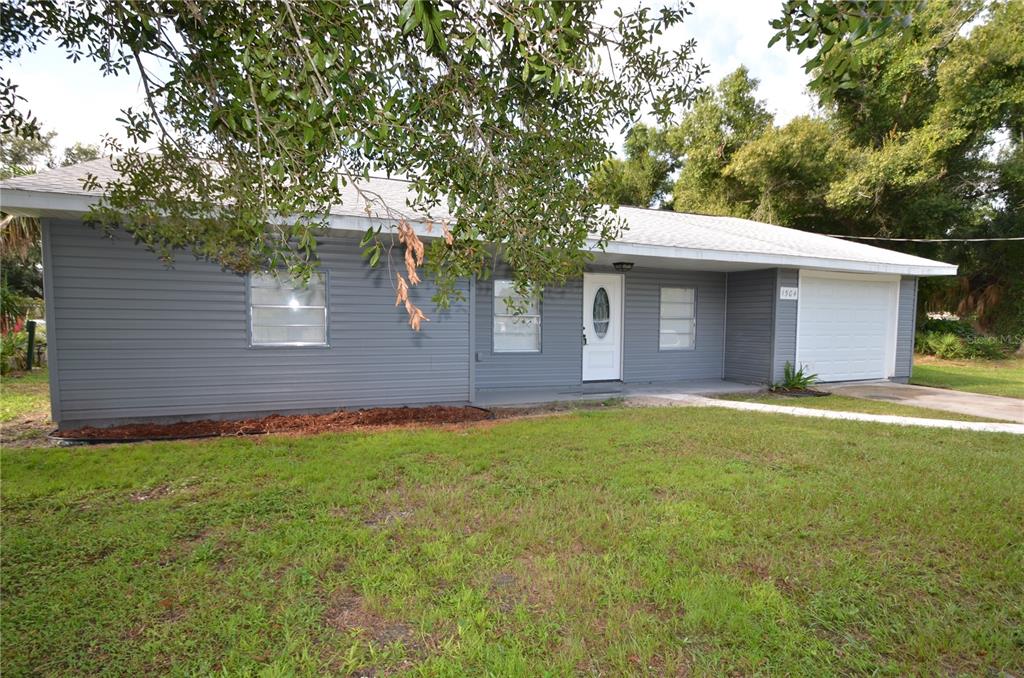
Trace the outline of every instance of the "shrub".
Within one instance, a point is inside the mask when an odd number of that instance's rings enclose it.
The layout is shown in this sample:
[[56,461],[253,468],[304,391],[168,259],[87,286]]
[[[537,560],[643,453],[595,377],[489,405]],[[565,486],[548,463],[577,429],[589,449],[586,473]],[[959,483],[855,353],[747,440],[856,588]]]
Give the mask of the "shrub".
[[817,381],[818,375],[807,373],[802,365],[798,370],[788,360],[784,367],[784,373],[782,381],[771,386],[771,390],[803,390],[807,389]]
[[1003,359],[1006,354],[1006,347],[998,338],[973,335],[969,337],[964,337],[951,332],[923,332],[917,334],[915,338],[915,349],[918,353],[936,356],[945,359]]
[[4,333],[0,342],[0,373],[5,374],[13,370],[23,369],[26,365],[27,349],[27,332],[24,331]]
[[934,333],[930,342],[933,354],[944,359],[955,359],[967,357],[966,354],[965,343],[962,338],[955,334],[951,333]]
[[962,319],[932,318],[928,318],[922,322],[918,328],[918,331],[925,334],[952,334],[965,339],[976,336],[976,332],[970,322]]
[[1006,348],[1002,341],[994,337],[981,337],[979,336],[966,341],[964,345],[964,352],[966,356],[970,358],[996,360],[1006,358]]

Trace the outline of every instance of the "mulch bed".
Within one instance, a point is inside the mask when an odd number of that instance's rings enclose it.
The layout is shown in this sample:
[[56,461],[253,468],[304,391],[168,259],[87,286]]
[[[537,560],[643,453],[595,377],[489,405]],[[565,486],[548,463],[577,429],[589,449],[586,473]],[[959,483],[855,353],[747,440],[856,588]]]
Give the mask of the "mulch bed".
[[291,415],[274,414],[260,419],[236,420],[201,420],[166,424],[146,423],[120,425],[107,428],[85,427],[73,430],[54,432],[50,437],[65,441],[97,442],[150,440],[288,433],[311,434],[377,427],[413,424],[446,424],[478,421],[493,418],[493,414],[487,410],[474,407],[442,406],[375,408],[356,411],[340,410],[323,414]]
[[830,395],[828,392],[819,391],[814,389],[780,389],[772,389],[770,392],[775,395],[794,397],[820,397]]

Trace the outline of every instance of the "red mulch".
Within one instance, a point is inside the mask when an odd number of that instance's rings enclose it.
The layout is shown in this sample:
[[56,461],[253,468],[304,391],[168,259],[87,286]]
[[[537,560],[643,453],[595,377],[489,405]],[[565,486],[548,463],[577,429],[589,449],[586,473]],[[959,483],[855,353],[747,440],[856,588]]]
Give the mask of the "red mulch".
[[341,410],[323,414],[293,415],[274,414],[260,419],[236,420],[204,420],[165,424],[149,423],[119,425],[107,428],[85,427],[73,430],[54,432],[55,437],[77,440],[143,440],[266,434],[271,433],[297,433],[310,434],[340,431],[371,427],[391,426],[418,423],[443,424],[477,421],[494,417],[489,411],[473,407],[429,406],[421,407],[376,408],[357,411]]

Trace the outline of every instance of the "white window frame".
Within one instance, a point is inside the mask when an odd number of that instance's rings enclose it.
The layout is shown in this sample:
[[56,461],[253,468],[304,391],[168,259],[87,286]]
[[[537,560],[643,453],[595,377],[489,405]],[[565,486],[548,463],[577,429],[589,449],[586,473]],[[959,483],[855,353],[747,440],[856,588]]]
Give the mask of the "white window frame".
[[[659,287],[659,318],[658,351],[692,351],[696,349],[696,332],[697,310],[698,301],[697,298],[697,288],[692,286],[675,286],[669,285]],[[665,289],[684,290],[690,291],[692,295],[692,315],[688,317],[684,316],[664,316],[662,310],[662,301]],[[666,347],[662,345],[663,327],[664,320],[689,320],[691,341],[689,346],[674,346]]]
[[[542,352],[543,340],[542,311],[542,300],[535,294],[537,313],[524,313],[520,314],[512,312],[508,307],[503,298],[498,296],[498,283],[505,283],[512,285],[512,279],[493,279],[491,298],[492,297],[492,320],[491,325],[492,353],[511,354],[538,354]],[[517,349],[499,348],[497,343],[498,335],[494,330],[495,321],[499,318],[517,319],[522,318],[536,318],[537,336],[538,347],[534,349]]]
[[[324,303],[322,307],[318,305],[262,304],[253,304],[253,276],[276,276],[287,278],[287,273],[283,272],[269,273],[250,273],[247,277],[247,304],[249,319],[249,346],[253,348],[296,347],[330,347],[328,315],[329,297],[329,281],[328,272],[324,271],[313,274],[322,276],[324,292]],[[322,309],[322,314],[324,326],[324,342],[282,342],[256,341],[254,315],[254,308],[283,308],[306,309]],[[293,285],[292,289],[300,289]]]

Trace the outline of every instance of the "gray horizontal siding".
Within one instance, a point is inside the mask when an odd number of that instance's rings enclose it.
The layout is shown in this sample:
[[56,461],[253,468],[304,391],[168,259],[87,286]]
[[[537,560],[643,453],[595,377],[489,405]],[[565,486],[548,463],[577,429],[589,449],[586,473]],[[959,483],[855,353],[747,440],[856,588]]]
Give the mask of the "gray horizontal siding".
[[195,418],[367,406],[469,401],[468,305],[460,302],[442,313],[429,301],[434,289],[426,282],[411,294],[431,319],[418,334],[410,331],[404,311],[394,307],[394,290],[385,269],[371,270],[361,258],[356,237],[323,237],[318,252],[328,276],[328,347],[249,347],[246,279],[182,253],[170,269],[125,236],[109,239],[75,221],[50,221],[46,225],[49,331],[54,350],[51,362],[58,394],[54,415],[62,426],[160,418]]
[[772,383],[780,382],[783,378],[785,365],[788,361],[796,367],[797,322],[798,300],[783,300],[779,298],[779,287],[799,287],[799,269],[777,269],[777,283],[774,294],[775,313],[773,334]]
[[[647,383],[693,379],[719,379],[722,373],[722,342],[724,334],[725,273],[666,270],[636,267],[625,276],[625,317],[623,379],[626,383]],[[542,307],[542,350],[538,353],[494,353],[493,348],[493,282],[488,280],[476,283],[476,352],[475,381],[478,392],[488,393],[509,390],[531,390],[567,393],[580,389],[582,380],[582,280],[574,280],[564,287],[545,289]],[[697,330],[695,350],[660,351],[658,347],[661,286],[695,287],[697,302]],[[595,271],[608,272],[612,270],[594,267]]]
[[918,283],[916,278],[908,277],[903,277],[900,282],[898,304],[897,336],[894,378],[906,380],[911,376],[912,368],[916,318],[917,296]]
[[[581,382],[582,358],[582,280],[570,281],[565,287],[545,288],[541,308],[541,335],[542,347],[540,353],[497,353],[493,351],[493,316],[494,308],[493,279],[478,281],[476,285],[475,382],[477,390],[578,387]],[[500,278],[507,276],[507,272],[500,271],[495,277]]]
[[[725,332],[726,273],[671,270],[636,267],[625,276],[625,325],[623,367],[625,383],[649,383],[687,380],[720,379],[723,372],[723,357],[722,344]],[[696,309],[696,334],[693,350],[659,350],[660,314],[660,296],[662,287],[691,287],[695,289]]]
[[751,383],[765,383],[771,380],[773,353],[773,323],[776,293],[777,275],[775,268],[762,270],[729,273],[728,278],[724,375],[727,380]]

